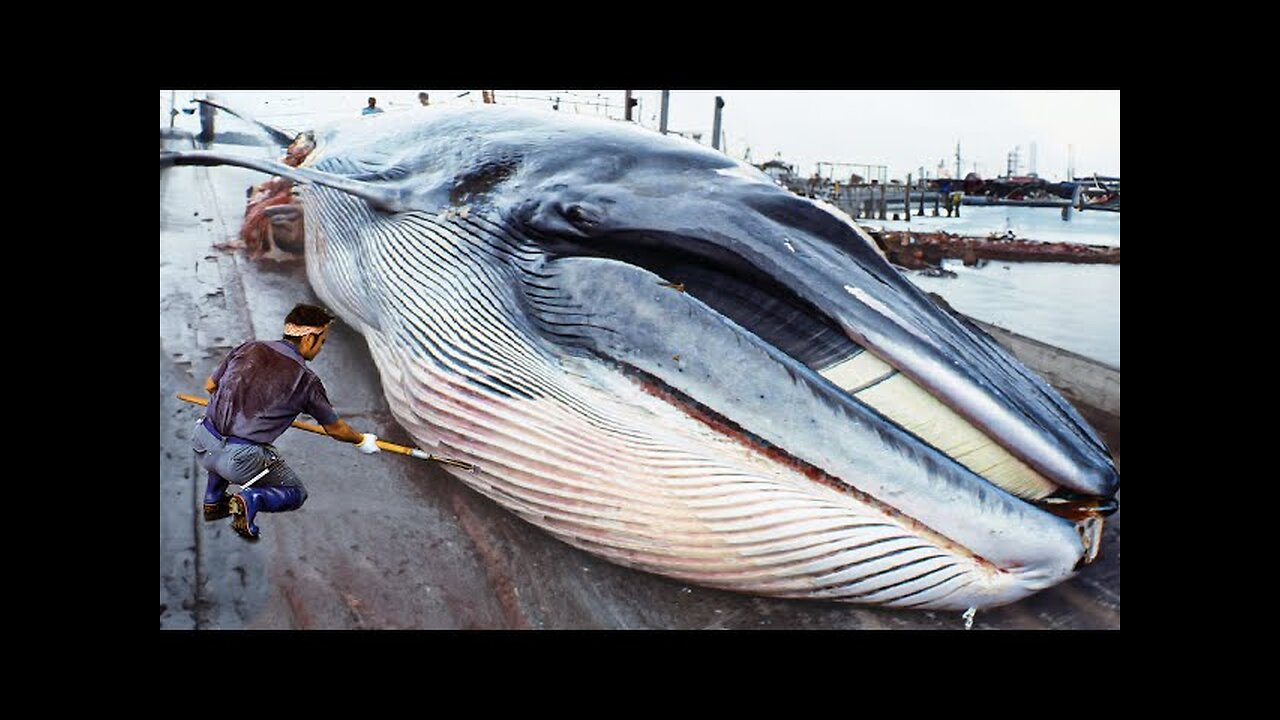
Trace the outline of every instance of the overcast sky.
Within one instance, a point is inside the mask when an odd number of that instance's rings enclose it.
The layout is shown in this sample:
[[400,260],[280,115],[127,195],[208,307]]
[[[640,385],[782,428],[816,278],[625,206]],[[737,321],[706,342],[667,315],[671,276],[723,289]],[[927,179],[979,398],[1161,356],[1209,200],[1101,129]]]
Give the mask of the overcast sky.
[[[710,144],[716,95],[725,99],[722,122],[729,153],[740,158],[748,146],[754,164],[779,155],[807,175],[819,161],[887,165],[889,176],[905,180],[906,173],[919,174],[921,166],[933,178],[941,160],[954,175],[957,140],[960,144],[962,175],[975,169],[986,178],[1006,172],[1009,153],[1018,146],[1022,173],[1031,172],[1031,143],[1035,143],[1035,171],[1044,178],[1065,180],[1070,146],[1076,174],[1120,175],[1120,91],[864,91],[672,90],[668,126],[672,130],[702,133],[702,143]],[[657,128],[661,91],[634,91],[641,104],[640,123]],[[589,100],[597,96],[619,107],[625,91],[570,91],[572,97]],[[513,91],[522,96],[550,95],[555,91]],[[562,101],[561,112],[571,107]]]
[[[729,91],[672,91],[668,126],[672,129],[704,132],[703,142],[709,143],[716,95],[726,100],[722,120],[730,154],[740,157],[745,143],[751,150],[751,160],[757,164],[778,154],[805,174],[812,172],[817,161],[887,165],[891,177],[904,179],[907,172],[918,176],[921,165],[934,178],[940,159],[954,174],[956,145],[959,140],[963,173],[976,169],[986,178],[1005,173],[1009,151],[1020,145],[1021,172],[1030,172],[1031,143],[1036,145],[1036,171],[1044,178],[1065,179],[1071,145],[1076,174],[1120,175],[1120,94],[1114,91]],[[641,92],[644,125],[656,125],[660,102],[660,92]]]
[[[1076,175],[1120,173],[1120,91],[931,91],[673,90],[668,125],[671,130],[702,133],[702,143],[710,145],[715,96],[725,98],[722,122],[729,154],[740,159],[748,147],[753,164],[779,156],[805,175],[812,173],[818,161],[887,165],[890,179],[919,174],[922,166],[930,177],[937,177],[940,160],[954,174],[959,140],[963,174],[976,170],[985,178],[1005,174],[1009,152],[1018,146],[1022,173],[1031,171],[1031,144],[1035,143],[1035,171],[1051,181],[1065,179],[1071,145]],[[363,108],[366,95],[375,95],[389,112],[417,106],[416,89],[364,91],[227,91],[248,101],[274,96],[276,102],[252,109],[269,117],[283,110],[281,98],[303,96],[307,104],[340,115]],[[609,103],[608,114],[620,118],[624,90],[500,90],[499,102],[551,109],[551,97],[561,97],[561,112],[599,113],[606,110],[586,103]],[[640,105],[639,123],[657,129],[661,92],[656,90],[636,90]],[[429,90],[433,104],[479,102],[480,91],[450,90]],[[193,91],[180,91],[180,103]],[[168,93],[162,91],[162,105],[167,105]],[[839,175],[847,175],[853,168],[841,168]]]

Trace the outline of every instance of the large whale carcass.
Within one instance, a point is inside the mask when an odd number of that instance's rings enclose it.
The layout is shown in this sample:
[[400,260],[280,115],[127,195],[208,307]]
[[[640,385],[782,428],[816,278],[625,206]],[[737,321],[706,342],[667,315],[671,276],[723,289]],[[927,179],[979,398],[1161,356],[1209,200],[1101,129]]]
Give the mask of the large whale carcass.
[[307,275],[319,298],[366,338],[393,415],[422,448],[475,464],[480,472],[449,472],[508,510],[571,545],[619,564],[705,586],[746,593],[921,608],[967,609],[1003,605],[1064,580],[1097,555],[1104,515],[1114,509],[1119,475],[1099,436],[1062,397],[979,330],[945,312],[889,265],[867,235],[833,209],[785,191],[756,169],[696,143],[615,121],[489,105],[416,111],[363,118],[306,136],[286,164],[212,152],[161,152],[161,166],[230,164],[251,167],[296,182],[296,221],[304,225]]

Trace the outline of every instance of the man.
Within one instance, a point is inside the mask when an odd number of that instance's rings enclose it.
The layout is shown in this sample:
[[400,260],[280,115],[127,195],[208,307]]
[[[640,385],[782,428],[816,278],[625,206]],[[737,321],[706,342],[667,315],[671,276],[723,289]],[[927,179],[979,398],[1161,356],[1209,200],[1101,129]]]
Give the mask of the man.
[[418,92],[418,98],[420,102],[421,106],[425,107],[429,105],[429,94],[425,92]]
[[[354,432],[333,410],[319,377],[305,364],[319,354],[334,318],[326,309],[306,304],[297,304],[285,319],[283,339],[269,342],[252,340],[235,348],[206,381],[206,390],[211,396],[204,417],[195,425],[192,442],[199,464],[209,472],[204,502],[204,515],[206,522],[233,515],[232,529],[247,540],[257,540],[260,532],[254,521],[257,512],[283,512],[300,509],[308,495],[299,477],[285,464],[272,444],[302,411],[315,418],[334,439],[355,444],[363,454],[379,452],[374,434]],[[230,481],[243,486],[265,469],[267,473],[235,497],[224,493]]]
[[380,108],[376,107],[376,98],[372,97],[368,97],[368,106],[362,110],[362,115],[372,115],[382,113],[384,111]]

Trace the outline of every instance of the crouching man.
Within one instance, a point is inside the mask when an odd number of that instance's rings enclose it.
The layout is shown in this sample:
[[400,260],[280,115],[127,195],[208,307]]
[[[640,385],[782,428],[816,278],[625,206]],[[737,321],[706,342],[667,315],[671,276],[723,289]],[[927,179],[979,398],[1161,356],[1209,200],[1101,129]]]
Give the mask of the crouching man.
[[[209,472],[203,508],[206,522],[234,515],[232,527],[241,537],[254,542],[260,537],[255,518],[258,512],[284,512],[299,509],[308,497],[304,485],[271,443],[283,433],[301,412],[314,417],[335,440],[356,444],[357,449],[366,454],[378,452],[375,435],[355,432],[332,408],[322,382],[306,363],[319,354],[334,318],[325,308],[300,303],[286,316],[282,340],[268,342],[252,340],[235,347],[206,381],[206,391],[211,395],[204,417],[195,425],[192,442],[199,464]],[[266,474],[235,496],[225,493],[229,483],[244,485],[265,470]]]

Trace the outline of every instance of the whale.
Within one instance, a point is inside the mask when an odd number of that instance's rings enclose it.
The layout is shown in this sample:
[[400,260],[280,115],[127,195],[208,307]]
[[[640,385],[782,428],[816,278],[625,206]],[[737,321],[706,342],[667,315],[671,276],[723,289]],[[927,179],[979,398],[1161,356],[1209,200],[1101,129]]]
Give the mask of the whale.
[[1099,555],[1104,519],[1118,507],[1119,473],[1104,442],[1064,397],[978,328],[940,307],[891,265],[867,233],[830,204],[792,194],[754,167],[703,145],[620,121],[498,105],[432,108],[353,119],[308,132],[287,163],[208,150],[161,151],[161,171],[188,166],[243,166],[293,182],[294,206],[281,217],[299,223],[308,282],[325,305],[364,337],[393,417],[423,450],[469,462],[476,471],[444,470],[520,518],[574,547],[629,568],[711,588],[755,595],[920,609],[986,608],[1011,603],[1067,579]]

